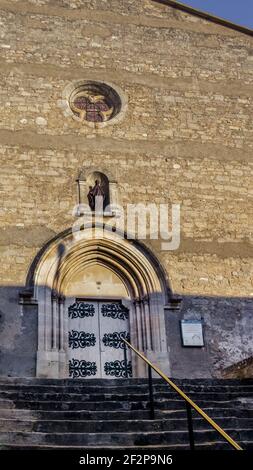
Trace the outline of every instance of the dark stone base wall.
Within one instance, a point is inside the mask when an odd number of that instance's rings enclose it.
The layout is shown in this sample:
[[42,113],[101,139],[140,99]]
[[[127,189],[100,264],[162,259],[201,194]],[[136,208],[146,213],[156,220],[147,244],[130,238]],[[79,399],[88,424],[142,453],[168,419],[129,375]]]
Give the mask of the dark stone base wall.
[[25,307],[23,313],[19,304],[19,295],[20,287],[0,287],[0,333],[1,340],[0,351],[0,375],[14,377],[34,377],[36,373],[36,364],[37,342],[38,333],[37,316],[37,306],[33,305]]
[[[165,314],[171,372],[171,376],[177,378],[199,378],[222,377],[224,369],[251,356],[253,340],[252,336],[253,328],[253,305],[251,299],[241,298],[230,299],[232,298],[192,297],[188,296],[183,298],[180,310],[166,310]],[[20,287],[1,288],[0,312],[0,331],[1,337],[0,360],[0,376],[34,377],[36,373],[36,359],[38,335],[37,305],[23,306],[23,317],[19,303],[19,295]],[[182,346],[180,323],[181,319],[201,319],[203,323],[204,341],[204,348]],[[235,371],[232,377],[236,377]]]
[[[253,306],[252,299],[242,298],[194,297],[187,296],[183,298],[182,306],[180,311],[166,311],[166,322],[168,342],[170,350],[170,358],[172,373],[173,377],[183,378],[214,377],[221,377],[223,369],[252,355],[253,335]],[[203,348],[193,347],[183,347],[181,338],[180,319],[193,319],[202,320],[205,346]]]

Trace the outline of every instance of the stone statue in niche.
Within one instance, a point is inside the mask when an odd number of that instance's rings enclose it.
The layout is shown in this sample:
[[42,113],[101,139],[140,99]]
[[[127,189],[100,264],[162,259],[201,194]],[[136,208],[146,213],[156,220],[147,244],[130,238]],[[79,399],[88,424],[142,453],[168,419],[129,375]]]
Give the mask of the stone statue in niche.
[[96,180],[95,183],[95,187],[89,186],[89,191],[87,195],[89,205],[91,210],[94,211],[95,211],[96,203],[96,197],[100,196],[101,197],[103,198],[101,200],[103,204],[101,208],[97,208],[100,210],[103,210],[104,208],[105,195],[104,191],[99,182],[99,180]]

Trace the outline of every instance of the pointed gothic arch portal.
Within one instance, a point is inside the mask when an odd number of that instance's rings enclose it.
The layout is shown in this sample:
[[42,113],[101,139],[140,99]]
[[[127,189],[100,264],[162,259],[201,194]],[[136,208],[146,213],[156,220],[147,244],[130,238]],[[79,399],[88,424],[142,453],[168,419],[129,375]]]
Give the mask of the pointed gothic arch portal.
[[[170,292],[165,274],[160,264],[150,251],[141,244],[112,233],[107,237],[101,228],[96,227],[96,239],[92,228],[86,228],[82,238],[76,241],[70,231],[58,236],[43,249],[34,262],[28,283],[34,287],[34,296],[38,303],[38,333],[37,376],[50,378],[101,377],[107,378],[123,377],[125,374],[116,373],[111,364],[124,359],[111,348],[121,349],[120,341],[115,345],[116,333],[130,335],[132,344],[169,374],[170,370],[166,334],[164,308],[167,303]],[[147,372],[145,363],[128,353],[129,366],[133,377],[147,377]],[[106,309],[127,312],[128,323],[112,323],[113,316],[102,318]],[[95,326],[95,315],[101,316]],[[72,321],[73,314],[78,321]],[[111,357],[108,356],[108,351],[112,351]],[[96,346],[92,351],[91,345]],[[106,345],[112,347],[106,349]]]

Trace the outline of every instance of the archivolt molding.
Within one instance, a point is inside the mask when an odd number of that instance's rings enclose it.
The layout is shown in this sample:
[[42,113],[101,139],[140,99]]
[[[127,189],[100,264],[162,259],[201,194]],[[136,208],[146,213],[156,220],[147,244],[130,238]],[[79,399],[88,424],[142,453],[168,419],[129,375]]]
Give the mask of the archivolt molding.
[[[56,291],[64,296],[67,286],[74,274],[84,270],[86,267],[97,263],[109,268],[117,274],[124,282],[131,297],[140,298],[155,292],[165,295],[163,283],[152,263],[135,245],[128,240],[123,239],[119,236],[112,233],[109,238],[103,237],[101,228],[101,236],[99,239],[99,229],[97,229],[96,238],[92,238],[92,229],[86,229],[85,237],[75,243],[72,233],[56,240],[50,245],[39,261],[34,276],[35,298],[37,286],[46,286]],[[88,230],[91,234],[89,239]]]

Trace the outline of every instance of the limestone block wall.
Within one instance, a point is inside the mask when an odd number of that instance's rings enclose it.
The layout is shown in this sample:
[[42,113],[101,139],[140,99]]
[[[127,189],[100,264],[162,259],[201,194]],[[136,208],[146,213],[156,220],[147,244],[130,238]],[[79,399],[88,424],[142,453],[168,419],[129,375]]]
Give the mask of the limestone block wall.
[[[0,143],[0,236],[1,332],[3,339],[1,343],[2,374],[34,375],[37,334],[36,307],[26,307],[24,317],[19,317],[18,292],[25,286],[26,277],[33,259],[46,242],[73,224],[73,207],[77,202],[76,178],[81,170],[96,169],[113,175],[118,184],[119,197],[125,208],[128,203],[176,203],[181,205],[181,245],[175,252],[162,252],[160,240],[145,241],[166,269],[174,293],[182,296],[183,301],[180,313],[166,313],[172,372],[175,376],[218,375],[220,369],[252,355],[252,307],[253,285],[252,250],[253,217],[252,156],[253,139],[252,122],[253,41],[251,36],[149,0],[65,0],[31,0],[23,2],[12,0],[0,0],[1,35],[0,46]],[[127,98],[128,109],[121,122],[95,130],[65,114],[61,104],[64,88],[76,80],[99,80],[112,83],[121,88]],[[178,330],[180,318],[191,318],[192,314],[204,318],[206,346],[201,350],[183,350]],[[10,367],[9,357],[15,362]]]

